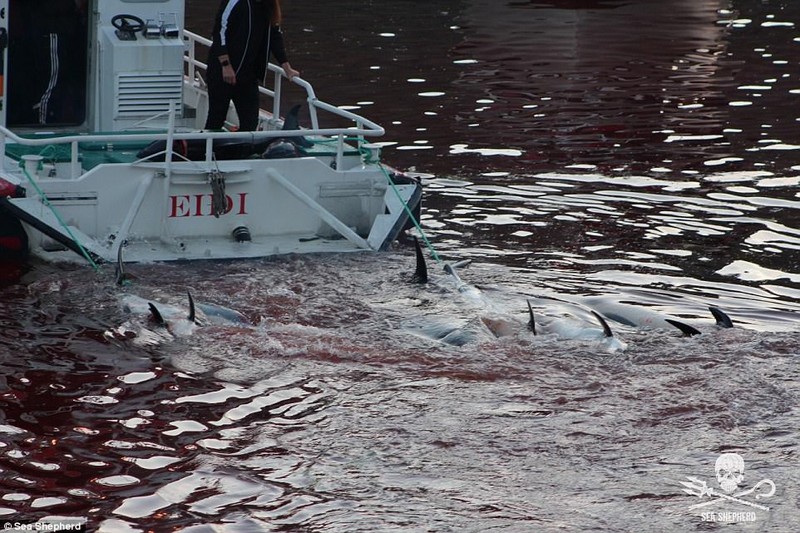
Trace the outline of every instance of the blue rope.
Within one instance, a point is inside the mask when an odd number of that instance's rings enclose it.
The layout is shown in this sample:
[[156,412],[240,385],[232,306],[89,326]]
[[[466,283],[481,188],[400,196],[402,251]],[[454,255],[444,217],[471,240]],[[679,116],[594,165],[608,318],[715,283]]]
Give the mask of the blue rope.
[[39,195],[45,205],[48,207],[69,236],[80,250],[82,254],[95,271],[100,271],[99,267],[69,228],[41,189],[25,168],[23,162],[19,162],[23,173]]
[[441,264],[442,262],[435,249],[423,230],[420,223],[416,218],[408,205],[404,200],[390,174],[382,163],[378,159],[373,160],[371,156],[371,151],[364,148],[359,145],[359,150],[363,155],[365,163],[373,163],[377,165],[383,173],[392,189],[419,233],[424,243],[430,251],[432,256],[437,263]]

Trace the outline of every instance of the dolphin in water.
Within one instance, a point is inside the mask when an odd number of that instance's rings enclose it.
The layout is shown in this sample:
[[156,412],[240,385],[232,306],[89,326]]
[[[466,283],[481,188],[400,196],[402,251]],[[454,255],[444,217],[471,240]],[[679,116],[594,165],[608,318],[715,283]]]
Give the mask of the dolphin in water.
[[238,311],[223,306],[210,303],[197,302],[196,306],[211,324],[220,325],[241,325],[248,326],[252,325],[251,321],[245,315]]
[[455,263],[447,263],[443,266],[443,270],[447,273],[457,292],[471,303],[484,308],[493,306],[486,300],[482,291],[474,285],[464,282],[457,273],[457,269],[467,265],[469,262],[468,260]]
[[[190,333],[194,331],[195,327],[209,324],[226,325],[251,325],[249,320],[242,313],[223,306],[207,303],[196,303],[190,291],[187,291],[188,301],[188,309],[166,304],[156,304],[151,301],[134,296],[128,296],[125,305],[128,310],[134,312],[142,307],[141,302],[146,302],[152,320],[156,325],[165,327],[171,331],[176,329]],[[186,323],[193,325],[188,327]]]
[[[464,282],[458,274],[458,269],[468,265],[470,260],[444,264],[443,270],[459,295],[469,304],[478,311],[478,320],[469,321],[465,326],[456,327],[450,322],[444,322],[428,320],[419,328],[425,335],[447,342],[454,338],[460,345],[482,338],[495,338],[510,334],[521,329],[521,325],[518,320],[505,317],[503,312],[490,300],[485,297],[484,292],[474,285]],[[613,334],[606,320],[596,312],[583,309],[584,313],[590,313],[600,326],[593,325],[569,312],[562,312],[558,317],[545,314],[534,317],[533,307],[528,300],[529,319],[528,326],[535,334],[555,334],[562,339],[599,341],[610,351],[624,349],[627,345]],[[416,268],[413,280],[419,282],[427,282],[429,278],[423,253],[418,241],[415,238]],[[573,308],[580,307],[575,304],[571,304]]]
[[131,294],[126,294],[121,299],[121,309],[132,316],[118,327],[106,332],[109,338],[133,339],[135,345],[155,345],[193,334],[199,325],[193,298],[189,295],[189,308],[163,303],[156,303],[152,300]]
[[[250,325],[250,321],[242,313],[226,307],[210,303],[195,302],[190,291],[187,291],[189,304],[187,319],[192,322],[196,322],[196,310],[198,309],[213,323],[227,323],[245,325]],[[117,262],[115,272],[115,281],[117,285],[122,286],[127,285],[135,278],[124,269],[123,251],[128,241],[125,241],[119,246],[117,254]],[[156,304],[150,303],[149,307],[152,317],[157,323],[162,324],[165,322]]]
[[[685,323],[662,315],[645,307],[614,301],[610,301],[605,297],[587,297],[581,301],[610,320],[641,329],[661,329],[670,330],[675,327],[686,336],[692,336],[701,334],[700,330],[693,326]],[[709,311],[715,319],[716,325],[721,328],[733,328],[733,323],[729,316],[717,307],[708,307]]]
[[[104,335],[110,339],[134,340],[134,344],[144,346],[152,346],[181,337],[191,335],[199,327],[207,324],[252,326],[250,320],[240,312],[226,307],[210,303],[196,303],[190,291],[187,291],[188,307],[177,306],[153,301],[133,294],[126,294],[121,297],[121,309],[132,317],[119,326],[106,331]],[[127,273],[124,266],[123,252],[127,242],[123,241],[118,248],[114,282],[119,286],[128,286],[135,277]]]
[[534,335],[553,334],[562,340],[597,341],[609,352],[613,352],[626,349],[627,344],[614,335],[608,323],[600,314],[593,310],[588,310],[600,326],[590,324],[586,321],[577,317],[574,313],[562,312],[559,316],[545,315],[540,314],[536,319],[530,300],[528,300],[529,321],[528,326]]
[[481,318],[477,317],[466,320],[447,318],[436,316],[420,316],[403,323],[403,328],[418,336],[445,344],[459,347],[485,340],[491,340],[497,338]]
[[[580,299],[581,303],[548,298],[547,307],[552,307],[552,302],[556,301],[571,307],[558,310],[554,316],[552,311],[534,316],[533,306],[528,299],[529,322],[528,327],[536,334],[555,334],[559,339],[599,341],[609,352],[625,349],[627,344],[614,335],[606,319],[640,329],[660,329],[671,330],[675,327],[686,336],[693,336],[702,333],[696,327],[662,315],[645,307],[611,301],[603,297],[588,297]],[[505,335],[511,328],[509,321],[502,318],[501,313],[479,288],[463,281],[457,271],[470,261],[462,261],[454,263],[445,263],[443,269],[457,292],[477,310],[483,329],[495,337]],[[427,320],[410,328],[438,340],[457,338],[459,345],[481,337],[483,332],[477,331],[472,320],[472,327],[472,335],[463,334],[463,326],[456,326],[451,322]],[[416,266],[412,281],[419,283],[428,283],[430,279],[423,252],[418,240],[414,237]],[[709,307],[718,327],[723,328],[734,327],[731,319],[718,307]],[[579,318],[576,314],[577,310],[590,315],[592,319]]]
[[[443,264],[446,284],[452,287],[466,305],[478,312],[475,318],[457,326],[454,320],[443,320],[439,317],[427,317],[422,320],[409,321],[408,329],[424,336],[459,346],[482,339],[494,339],[520,331],[523,327],[517,318],[511,318],[501,310],[476,286],[463,281],[457,270],[469,264],[469,260]],[[559,338],[566,339],[599,340],[611,350],[624,348],[624,344],[612,334],[610,328],[604,319],[595,313],[596,320],[601,324],[602,328],[592,327],[587,323],[568,313],[558,317],[540,314],[536,320],[529,300],[528,305],[530,317],[528,327],[536,334],[556,333]],[[416,261],[416,268],[412,280],[418,283],[426,283],[430,280],[423,252],[418,240],[414,238]],[[540,326],[537,331],[537,321]]]
[[158,302],[131,294],[124,295],[121,299],[121,309],[132,316],[118,327],[106,331],[105,336],[110,339],[132,340],[136,346],[153,346],[191,335],[199,328],[208,324],[223,325],[251,326],[250,322],[243,314],[231,309],[213,304],[196,303],[191,293],[187,291],[188,307]]
[[480,289],[463,281],[456,270],[470,264],[469,260],[447,263],[442,267],[447,276],[437,278],[432,282],[422,248],[417,238],[414,238],[416,265],[411,281],[415,283],[424,284],[431,282],[446,292],[455,291],[460,298],[459,303],[467,305],[459,307],[475,311],[475,315],[467,318],[447,318],[440,316],[430,316],[416,317],[404,322],[404,328],[420,336],[455,346],[462,346],[483,340],[496,339],[504,329],[505,321],[485,316],[488,311],[493,311],[493,306],[484,297]]
[[[445,277],[451,282],[458,293],[464,296],[473,303],[484,306],[489,305],[483,297],[482,291],[475,286],[464,282],[460,277],[457,270],[470,264],[472,260],[460,260],[462,261],[444,263],[443,268],[444,272],[449,276]],[[412,277],[412,282],[423,284],[428,283],[430,279],[427,266],[421,246],[417,238],[414,237],[416,264],[415,271]]]

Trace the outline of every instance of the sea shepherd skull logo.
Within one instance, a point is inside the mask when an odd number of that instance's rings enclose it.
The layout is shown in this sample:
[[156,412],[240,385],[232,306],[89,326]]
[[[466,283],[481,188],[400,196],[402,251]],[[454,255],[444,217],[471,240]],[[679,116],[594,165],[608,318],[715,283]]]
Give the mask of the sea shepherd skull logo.
[[775,494],[776,488],[774,482],[768,479],[761,480],[751,488],[743,490],[738,490],[744,479],[745,462],[742,456],[736,453],[724,453],[717,459],[715,464],[716,478],[721,491],[708,487],[706,482],[695,477],[687,476],[688,482],[680,482],[685,487],[683,491],[689,494],[704,499],[708,497],[712,499],[690,506],[689,509],[696,509],[710,506],[722,502],[732,502],[769,512],[769,507],[743,498],[755,493],[754,499],[759,500],[770,497]]

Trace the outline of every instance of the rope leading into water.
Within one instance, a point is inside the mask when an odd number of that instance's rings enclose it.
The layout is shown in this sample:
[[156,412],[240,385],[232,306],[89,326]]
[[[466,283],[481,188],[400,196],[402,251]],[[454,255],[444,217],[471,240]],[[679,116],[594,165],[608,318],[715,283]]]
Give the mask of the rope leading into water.
[[416,228],[425,244],[430,251],[432,256],[437,263],[441,265],[442,261],[423,230],[419,221],[414,215],[408,204],[403,199],[390,173],[382,163],[377,159],[372,159],[372,151],[362,147],[361,143],[359,143],[359,150],[364,158],[364,162],[370,164],[376,164],[383,174],[406,212]]
[[46,195],[30,175],[22,162],[20,162],[20,166],[24,175],[39,195],[43,203],[48,207],[69,236],[80,250],[82,254],[96,272],[97,272],[101,269],[92,258],[84,247],[71,231],[58,212],[50,202]]

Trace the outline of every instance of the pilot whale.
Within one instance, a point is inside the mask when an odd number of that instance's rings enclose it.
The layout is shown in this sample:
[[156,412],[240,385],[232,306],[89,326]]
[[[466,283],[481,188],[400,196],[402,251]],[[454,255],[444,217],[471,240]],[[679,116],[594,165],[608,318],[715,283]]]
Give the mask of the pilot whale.
[[[535,313],[533,304],[528,299],[529,327],[535,335],[554,334],[561,339],[598,341],[609,351],[624,350],[628,345],[615,336],[607,321],[613,321],[639,329],[650,329],[679,330],[685,337],[701,334],[700,329],[677,319],[662,315],[642,305],[637,305],[611,300],[607,297],[594,296],[580,298],[561,299],[550,297],[542,297],[534,300],[542,300],[541,309]],[[464,282],[457,270],[469,261],[443,264],[445,276],[455,290],[477,313],[484,328],[495,337],[506,335],[515,327],[520,328],[519,319],[509,319],[477,286]],[[428,331],[427,335],[440,340],[454,335],[460,344],[465,339],[476,338],[475,320],[471,322],[473,335],[461,335],[459,327],[450,322],[428,321],[427,325],[413,329]],[[416,268],[412,280],[418,283],[428,283],[430,279],[422,248],[415,237]],[[733,321],[719,307],[708,307],[718,328],[733,328]]]
[[479,288],[462,280],[457,271],[471,262],[467,260],[443,264],[444,276],[430,277],[423,251],[418,239],[413,237],[416,261],[415,270],[411,278],[412,282],[420,284],[431,284],[444,293],[453,295],[460,308],[467,317],[420,316],[404,321],[403,328],[420,336],[454,346],[461,346],[482,341],[495,339],[506,332],[506,320],[494,317],[494,309],[492,303],[485,297]]
[[613,352],[626,349],[627,344],[614,335],[608,323],[600,314],[593,310],[587,310],[600,326],[591,324],[565,309],[561,310],[558,316],[543,314],[535,315],[531,302],[527,300],[529,319],[528,327],[535,335],[543,335],[552,334],[562,340],[597,341],[609,352]]
[[136,346],[153,346],[169,342],[177,338],[189,336],[200,326],[198,322],[193,297],[189,294],[189,308],[158,302],[131,294],[124,294],[120,300],[120,306],[122,311],[129,315],[129,318],[117,327],[106,331],[105,336],[110,340],[129,340]]
[[[444,263],[443,270],[447,275],[445,278],[450,282],[455,290],[472,302],[481,305],[487,305],[488,303],[484,298],[481,290],[477,287],[463,281],[457,271],[462,268],[470,264],[472,260],[460,260],[462,261]],[[412,277],[412,281],[423,284],[428,283],[430,279],[427,266],[421,246],[417,238],[413,237],[416,262],[415,271]]]
[[198,328],[209,325],[251,326],[250,321],[241,313],[223,306],[205,303],[196,303],[191,293],[187,291],[188,307],[155,301],[132,294],[124,294],[120,300],[120,309],[130,317],[119,326],[106,331],[105,336],[110,340],[131,340],[135,346],[154,346],[192,335]]
[[445,318],[438,316],[421,316],[402,322],[403,329],[418,336],[444,344],[459,347],[483,341],[493,340],[497,338],[480,317],[465,319]]
[[[191,292],[187,290],[187,306],[171,304],[150,299],[126,292],[119,295],[119,308],[129,317],[118,326],[105,331],[104,336],[109,340],[131,341],[135,345],[144,347],[158,345],[191,335],[200,327],[209,325],[252,326],[252,322],[244,314],[232,309],[211,303],[196,302]],[[117,250],[117,258],[115,272],[115,284],[120,287],[129,287],[137,277],[126,272],[123,254],[128,241],[122,241]]]
[[[188,309],[184,311],[176,311],[174,307],[169,309],[168,316],[175,316],[185,314],[187,320],[193,323],[197,322],[197,309],[201,312],[209,322],[219,324],[228,324],[251,325],[247,317],[235,310],[217,304],[198,302],[196,303],[190,291],[187,291],[188,301]],[[124,297],[128,302],[123,305],[128,312],[137,310],[143,313],[149,310],[152,320],[159,325],[169,325],[158,305],[135,296],[129,295]],[[128,242],[124,241],[119,247],[117,253],[117,261],[115,271],[115,281],[118,286],[128,286],[135,278],[126,271],[124,267],[123,251]]]
[[[581,302],[598,312],[610,320],[630,326],[642,329],[660,329],[671,330],[675,327],[686,336],[692,336],[702,334],[700,330],[693,326],[669,317],[664,316],[646,307],[610,300],[605,296],[583,297]],[[708,308],[715,320],[717,327],[725,329],[733,327],[733,323],[729,316],[716,306]]]
[[[466,303],[477,311],[479,320],[473,320],[459,328],[452,326],[452,322],[429,321],[424,325],[428,335],[446,342],[455,338],[460,345],[483,337],[495,338],[513,334],[523,330],[524,326],[517,317],[513,317],[501,309],[476,286],[463,281],[457,270],[468,264],[469,260],[452,263],[445,263],[443,269],[446,274],[445,278]],[[527,326],[536,335],[554,334],[561,339],[599,341],[609,352],[624,349],[627,345],[613,334],[606,320],[596,312],[574,303],[548,301],[542,308],[547,310],[535,314],[530,299],[528,305],[529,318]],[[414,238],[416,261],[416,268],[412,279],[420,283],[428,282],[429,278],[423,252],[418,241]],[[579,318],[580,314],[589,316],[592,322]]]

